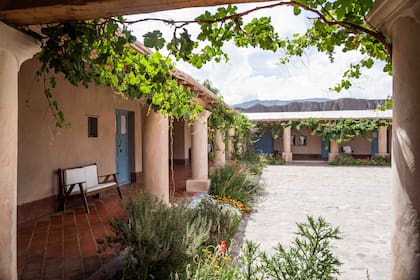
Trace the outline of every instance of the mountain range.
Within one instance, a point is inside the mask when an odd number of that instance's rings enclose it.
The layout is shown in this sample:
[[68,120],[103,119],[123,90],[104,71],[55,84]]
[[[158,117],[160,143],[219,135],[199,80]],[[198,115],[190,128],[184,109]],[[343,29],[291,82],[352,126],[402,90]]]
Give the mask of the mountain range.
[[232,106],[237,110],[248,113],[257,112],[292,112],[315,111],[326,111],[349,110],[365,110],[374,109],[383,104],[386,100],[382,99],[366,99],[344,98],[335,100],[324,98],[310,98],[312,99],[289,100],[285,101],[281,100],[253,100],[234,105]]
[[257,104],[267,106],[273,106],[284,105],[295,102],[323,102],[331,100],[332,99],[322,98],[308,98],[310,99],[305,99],[285,100],[261,100],[257,99],[249,101],[248,101],[238,104],[233,105],[234,108],[238,108],[247,109]]

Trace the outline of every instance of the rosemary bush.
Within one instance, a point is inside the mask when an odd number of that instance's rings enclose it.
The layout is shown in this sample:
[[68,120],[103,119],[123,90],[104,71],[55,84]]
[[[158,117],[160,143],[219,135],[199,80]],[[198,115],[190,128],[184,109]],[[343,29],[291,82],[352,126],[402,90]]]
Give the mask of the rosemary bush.
[[209,239],[209,235],[211,224],[208,218],[199,211],[186,207],[186,205],[174,205],[170,207],[157,198],[145,193],[141,193],[132,199],[125,206],[127,217],[115,219],[111,224],[115,234],[112,241],[121,244],[121,250],[125,252],[124,265],[124,279],[168,279],[171,272],[181,269],[188,262],[196,255],[202,245]]

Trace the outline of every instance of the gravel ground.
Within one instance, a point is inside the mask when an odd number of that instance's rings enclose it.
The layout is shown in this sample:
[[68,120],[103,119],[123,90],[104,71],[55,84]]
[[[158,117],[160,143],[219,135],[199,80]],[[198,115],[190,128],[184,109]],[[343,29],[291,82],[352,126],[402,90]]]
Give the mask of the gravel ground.
[[256,204],[256,212],[252,214],[243,230],[243,238],[261,243],[261,248],[269,252],[279,241],[286,246],[293,238],[293,234],[296,230],[296,222],[305,222],[307,214],[316,217],[321,216],[334,226],[339,226],[342,232],[343,239],[334,243],[334,251],[344,264],[341,268],[342,274],[338,279],[367,279],[366,274],[367,269],[371,280],[383,280],[391,278],[391,254],[390,250],[391,230],[391,167],[334,167],[326,165],[285,165],[283,166],[270,166],[265,169],[262,177],[267,194]]

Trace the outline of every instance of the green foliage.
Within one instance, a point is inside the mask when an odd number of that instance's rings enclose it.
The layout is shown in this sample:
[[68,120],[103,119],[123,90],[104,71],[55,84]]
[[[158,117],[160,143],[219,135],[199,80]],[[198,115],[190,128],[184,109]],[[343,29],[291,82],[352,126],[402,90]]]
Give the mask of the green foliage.
[[162,32],[158,31],[160,30],[155,30],[155,31],[148,33],[147,36],[143,36],[144,38],[144,45],[147,47],[153,47],[158,50],[162,49],[164,47],[165,41],[162,36]]
[[363,119],[357,120],[349,118],[347,119],[329,120],[327,121],[311,118],[305,120],[282,122],[259,122],[257,126],[260,134],[268,129],[271,129],[274,139],[274,131],[280,134],[281,127],[286,127],[290,126],[295,129],[298,130],[305,127],[312,131],[312,134],[319,136],[323,139],[328,140],[333,140],[340,144],[351,140],[360,135],[370,141],[369,132],[379,129],[382,126],[391,126],[391,121],[380,119]]
[[168,279],[171,272],[181,268],[186,262],[191,261],[194,256],[198,252],[200,247],[209,239],[209,232],[211,225],[208,218],[195,209],[190,209],[184,205],[166,205],[157,198],[145,193],[140,193],[137,197],[131,198],[125,207],[127,218],[119,218],[114,220],[111,225],[116,236],[112,238],[112,242],[118,242],[121,246],[121,250],[125,252],[124,265],[124,275],[125,279]]
[[281,165],[285,164],[285,162],[281,156],[282,155],[261,155],[265,157],[267,161],[267,165]]
[[234,199],[243,203],[249,205],[257,194],[261,191],[260,187],[255,181],[253,176],[249,170],[246,164],[226,164],[224,168],[215,169],[210,175],[211,183],[210,187],[209,194],[214,195],[221,197],[226,197]]
[[[213,13],[207,11],[193,20],[176,21],[160,19],[174,27],[173,38],[167,43],[159,30],[152,31],[143,36],[145,45],[160,50],[165,46],[177,60],[181,59],[199,67],[211,60],[220,61],[229,59],[223,49],[225,42],[232,42],[239,47],[256,47],[274,52],[281,49],[285,55],[280,59],[283,64],[289,62],[291,57],[302,56],[305,50],[314,48],[328,55],[332,61],[337,49],[345,52],[356,51],[365,56],[360,61],[351,65],[343,75],[343,79],[331,89],[338,91],[349,88],[352,84],[352,80],[359,78],[363,69],[371,69],[377,60],[385,62],[384,71],[391,74],[391,65],[392,47],[390,39],[367,23],[365,19],[373,4],[373,0],[352,1],[348,0],[327,1],[323,0],[298,0],[272,3],[239,12],[238,7],[230,5],[219,8]],[[115,92],[126,98],[139,98],[144,97],[153,109],[171,117],[179,118],[194,119],[201,108],[192,101],[192,93],[172,79],[171,74],[174,68],[172,62],[158,53],[152,54],[140,54],[130,46],[137,40],[128,29],[128,25],[153,19],[143,19],[130,22],[119,17],[104,19],[62,23],[48,26],[42,28],[42,51],[40,56],[41,66],[39,75],[44,81],[45,95],[59,126],[66,124],[63,113],[53,98],[51,89],[55,88],[55,81],[49,77],[60,72],[71,84],[87,86],[92,82],[112,87]],[[291,37],[281,38],[273,26],[269,17],[252,18],[248,23],[242,18],[256,11],[281,6],[293,7],[293,13],[297,16],[303,14],[313,21],[304,34],[295,34]],[[201,30],[196,37],[191,36],[187,28],[191,24],[198,24]]]
[[338,228],[334,228],[322,218],[315,219],[309,216],[306,223],[297,223],[298,229],[295,240],[289,248],[285,248],[283,245],[279,244],[275,247],[274,255],[269,255],[265,252],[261,252],[258,244],[248,241],[242,246],[240,255],[236,259],[232,260],[229,254],[229,249],[221,251],[220,247],[206,249],[203,256],[197,258],[195,262],[187,266],[187,274],[177,279],[194,280],[246,280],[269,279],[287,280],[288,279],[310,280],[315,279],[335,279],[339,274],[339,268],[341,264],[338,258],[333,254],[332,249],[331,241],[340,239],[340,232]]
[[388,96],[384,104],[380,106],[379,106],[376,108],[377,110],[384,111],[392,109],[393,101],[392,97]]
[[231,128],[235,128],[236,124],[235,122],[236,120],[235,116],[237,113],[233,109],[227,108],[224,104],[223,98],[218,96],[218,100],[217,104],[213,106],[212,110],[212,114],[210,116],[208,120],[208,126],[213,129],[219,129],[224,131],[225,132],[229,132],[227,131]]
[[209,239],[204,243],[211,245],[215,245],[219,244],[223,240],[231,240],[234,236],[238,228],[241,217],[239,210],[228,204],[219,202],[214,198],[209,196],[202,200],[197,208],[197,212],[199,216],[207,217],[211,225],[209,233]]
[[377,129],[382,126],[390,126],[390,121],[378,119],[362,119],[358,120],[350,119],[343,119],[327,121],[322,121],[314,119],[307,119],[307,120],[300,121],[300,123],[296,126],[298,130],[302,126],[306,127],[311,130],[312,130],[312,134],[320,136],[324,139],[328,139],[336,141],[339,144],[349,141],[360,135],[366,139],[371,140],[368,133]]
[[[338,91],[352,87],[352,80],[359,78],[363,69],[371,69],[376,61],[385,61],[384,72],[391,74],[391,63],[392,49],[391,40],[366,22],[366,17],[373,5],[373,0],[352,1],[348,0],[337,0],[333,1],[319,0],[297,0],[295,1],[282,1],[268,4],[243,11],[239,11],[238,7],[229,5],[224,7],[220,7],[213,13],[207,11],[194,20],[172,22],[164,21],[174,26],[174,37],[166,46],[176,58],[186,61],[199,68],[207,62],[214,59],[215,61],[228,60],[228,54],[224,52],[223,47],[226,42],[232,42],[238,47],[254,47],[275,52],[280,48],[285,55],[280,59],[281,63],[289,63],[292,57],[301,57],[306,49],[315,49],[328,55],[332,63],[337,50],[347,52],[356,51],[364,55],[359,62],[350,65],[349,69],[343,74],[343,79],[330,89]],[[245,23],[243,17],[257,11],[282,6],[293,7],[293,13],[297,16],[301,15],[311,19],[311,23],[304,34],[294,34],[290,37],[281,38],[273,26],[269,17],[256,17]],[[198,24],[200,28],[199,34],[194,38],[185,27],[191,24]],[[152,38],[156,35],[152,32],[146,35],[146,39]]]
[[232,280],[230,279],[240,280],[242,279],[237,267],[233,264],[230,256],[230,252],[229,248],[222,250],[223,246],[220,245],[216,246],[209,246],[202,250],[202,254],[198,255],[193,263],[188,265],[186,269],[186,273],[181,274],[177,274],[171,279],[180,280]]
[[270,164],[270,160],[269,159],[266,155],[262,154],[256,154],[253,149],[249,149],[246,153],[237,158],[239,159],[238,160],[246,165],[250,173],[254,175],[258,175],[262,174],[263,169],[269,164]]
[[[118,94],[125,98],[130,98],[134,99],[145,98],[152,109],[174,118],[195,119],[202,108],[192,100],[193,93],[176,82],[171,75],[175,68],[170,59],[157,52],[151,54],[138,52],[132,44],[137,40],[128,29],[127,25],[118,23],[125,21],[121,18],[113,18],[104,20],[92,20],[61,23],[44,27],[40,30],[43,35],[40,58],[41,66],[37,76],[44,78],[45,94],[59,126],[64,125],[64,115],[60,110],[57,102],[53,100],[51,89],[56,87],[54,75],[60,73],[73,85],[88,87],[91,82],[110,87]],[[154,37],[149,38],[156,46],[163,45],[162,41],[157,38],[160,34],[153,32]],[[45,84],[48,76],[52,76],[49,80],[49,86]]]
[[[247,147],[251,145],[254,131],[254,124],[242,114],[226,106],[222,96],[219,96],[219,90],[213,86],[209,80],[205,80],[203,84],[204,86],[218,96],[218,102],[212,105],[211,109],[212,113],[208,120],[209,136],[209,140],[213,142],[215,149],[220,149],[215,142],[215,136],[216,130],[220,130],[226,140],[230,129],[234,129],[236,134],[231,135],[234,148],[234,153],[236,157],[241,153],[240,148],[240,144],[243,147]],[[225,149],[227,149],[229,145],[225,145]],[[214,154],[209,155],[214,157]]]
[[245,115],[241,114],[235,114],[234,117],[234,123],[233,127],[235,131],[235,134],[232,139],[234,148],[234,156],[239,159],[243,158],[245,153],[252,150],[252,146],[254,142],[255,134],[256,132],[255,123],[249,120]]
[[213,86],[212,82],[210,80],[206,79],[205,81],[204,79],[203,85],[209,90],[216,95],[218,95],[220,92],[220,90]]
[[275,248],[275,254],[271,256],[263,253],[261,257],[264,264],[264,269],[267,275],[274,279],[299,279],[303,280],[318,279],[334,279],[333,277],[339,275],[339,267],[341,264],[339,260],[331,251],[331,241],[340,239],[340,232],[338,228],[333,228],[321,217],[316,220],[312,217],[308,217],[307,223],[297,223],[298,229],[295,240],[290,248],[286,248],[280,244]]
[[373,159],[356,159],[350,155],[343,153],[339,153],[335,158],[335,159],[329,162],[330,165],[341,166],[391,166],[391,157],[389,156],[378,156]]
[[273,139],[277,139],[278,137],[282,136],[283,132],[283,128],[285,127],[285,123],[283,122],[273,122],[265,121],[263,122],[257,122],[256,126],[258,133],[259,136],[261,136],[268,130],[270,130],[272,135]]

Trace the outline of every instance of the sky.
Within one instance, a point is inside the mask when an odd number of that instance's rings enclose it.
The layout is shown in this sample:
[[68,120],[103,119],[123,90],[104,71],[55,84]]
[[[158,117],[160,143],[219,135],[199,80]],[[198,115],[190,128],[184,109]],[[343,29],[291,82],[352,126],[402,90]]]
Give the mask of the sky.
[[[256,99],[263,100],[284,100],[314,98],[326,98],[335,99],[348,97],[372,99],[387,98],[392,93],[391,77],[382,71],[383,63],[377,63],[372,69],[365,71],[363,76],[353,83],[353,87],[339,93],[333,92],[328,89],[334,86],[341,78],[343,72],[347,70],[349,65],[362,58],[361,54],[354,52],[345,53],[341,52],[336,52],[334,63],[330,62],[327,56],[313,49],[306,51],[302,57],[296,58],[286,65],[278,63],[282,52],[275,53],[253,48],[238,48],[229,43],[223,47],[231,59],[227,62],[210,62],[199,69],[181,61],[176,62],[177,68],[187,73],[197,80],[202,82],[206,79],[210,80],[214,87],[218,88],[227,103],[231,105]],[[270,16],[274,27],[281,37],[304,32],[310,24],[309,15],[303,13],[299,16],[294,16],[292,9],[284,7],[262,10],[244,18],[245,22],[257,16]],[[214,8],[193,8],[130,16],[129,20],[151,17],[179,20],[186,20],[193,19],[207,10],[214,11]],[[168,41],[171,37],[173,30],[168,25],[158,22],[146,22],[135,24],[130,27],[140,42],[144,33],[155,30],[160,30]],[[239,4],[239,10],[244,10],[264,4]],[[194,35],[198,33],[199,29],[198,25],[189,25],[187,30]]]

